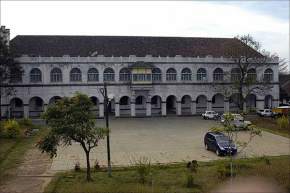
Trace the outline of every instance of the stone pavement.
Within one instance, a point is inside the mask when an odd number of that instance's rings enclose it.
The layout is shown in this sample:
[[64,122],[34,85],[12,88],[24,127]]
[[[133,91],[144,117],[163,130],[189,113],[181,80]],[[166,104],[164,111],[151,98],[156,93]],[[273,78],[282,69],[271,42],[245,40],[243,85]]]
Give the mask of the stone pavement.
[[[148,157],[152,163],[165,163],[186,161],[195,159],[201,161],[205,161],[217,159],[222,159],[211,152],[204,150],[203,140],[204,134],[213,126],[217,124],[217,121],[208,120],[204,120],[199,117],[154,117],[152,118],[110,118],[111,156],[112,164],[118,166],[124,166],[134,164],[134,160],[138,160],[142,156]],[[246,149],[243,154],[238,155],[239,157],[244,156],[281,155],[290,154],[290,143],[288,138],[283,137],[266,132],[262,132],[262,137],[256,137]],[[66,170],[73,169],[74,165],[78,160],[81,164],[81,168],[85,166],[85,156],[83,151],[78,144],[73,144],[72,146],[59,148],[58,155],[53,161],[51,168],[52,171]],[[106,140],[102,140],[99,146],[92,151],[90,157],[92,166],[96,160],[102,165],[107,165]],[[249,135],[245,132],[241,132],[239,136],[242,141],[247,141]],[[103,120],[97,120],[101,127],[104,123]]]

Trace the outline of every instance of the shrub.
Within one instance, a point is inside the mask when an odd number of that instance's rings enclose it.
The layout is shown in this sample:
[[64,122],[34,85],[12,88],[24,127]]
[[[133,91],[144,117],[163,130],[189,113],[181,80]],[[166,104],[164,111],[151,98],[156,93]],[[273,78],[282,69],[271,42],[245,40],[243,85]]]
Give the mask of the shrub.
[[32,119],[25,118],[18,121],[18,122],[22,130],[24,131],[25,135],[28,135],[32,133],[32,130],[34,126],[31,120]]
[[21,130],[20,126],[16,120],[7,120],[4,124],[4,132],[7,137],[11,138],[15,138],[20,137],[22,133],[21,134]]
[[190,188],[194,186],[194,177],[193,175],[197,172],[198,164],[196,160],[192,160],[192,161],[187,163],[186,167],[188,168],[187,179],[187,187]]
[[289,120],[286,116],[282,115],[284,116],[278,118],[277,121],[277,123],[281,129],[284,129],[288,127],[289,125]]
[[146,180],[148,176],[151,172],[151,165],[150,160],[146,157],[141,157],[138,159],[133,161],[135,162],[133,163],[136,168],[137,176],[138,174],[138,179],[140,183],[145,184]]
[[76,162],[74,168],[75,171],[77,172],[81,170],[80,163],[81,162]]
[[95,171],[99,171],[100,170],[100,166],[98,161],[96,160],[94,164],[94,167]]

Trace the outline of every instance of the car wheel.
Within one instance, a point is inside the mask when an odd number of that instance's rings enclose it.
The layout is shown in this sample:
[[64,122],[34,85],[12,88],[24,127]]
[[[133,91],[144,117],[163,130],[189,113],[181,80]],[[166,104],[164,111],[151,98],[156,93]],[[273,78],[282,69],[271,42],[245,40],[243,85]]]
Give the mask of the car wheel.
[[219,149],[216,149],[216,155],[219,156],[220,156],[220,152]]
[[209,145],[205,144],[205,149],[208,150],[209,150],[208,146]]

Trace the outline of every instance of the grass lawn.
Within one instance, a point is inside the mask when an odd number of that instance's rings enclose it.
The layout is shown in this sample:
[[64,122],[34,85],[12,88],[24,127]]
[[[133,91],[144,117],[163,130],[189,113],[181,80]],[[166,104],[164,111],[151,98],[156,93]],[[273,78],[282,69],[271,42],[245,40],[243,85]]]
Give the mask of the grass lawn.
[[[152,177],[148,176],[146,184],[139,183],[136,169],[132,167],[122,168],[113,168],[113,177],[110,179],[105,171],[92,172],[93,182],[86,182],[85,177],[85,171],[77,172],[73,171],[57,174],[46,188],[44,193],[73,193],[114,192],[208,192],[213,189],[219,184],[229,178],[224,173],[218,171],[225,171],[225,166],[229,164],[227,160],[218,160],[220,161],[202,162],[198,162],[199,166],[197,172],[194,176],[194,187],[190,188],[186,187],[187,182],[188,170],[185,163],[165,165],[166,166],[156,165],[152,167]],[[269,157],[245,159],[235,160],[234,164],[235,166],[236,176],[254,176],[267,177],[275,180],[278,185],[289,191],[290,191],[290,156],[280,156],[276,157]]]
[[270,132],[274,134],[280,135],[285,137],[290,138],[290,125],[288,125],[288,128],[282,129],[284,128],[280,128],[276,122],[276,119],[268,117],[256,117],[254,118],[248,118],[248,120],[252,121],[252,123],[260,127],[264,130]]
[[17,139],[14,139],[0,138],[0,182],[6,179],[12,175],[14,169],[22,162],[25,152],[32,147],[33,147],[40,137],[44,135],[47,131],[46,129],[40,129],[40,130],[36,135],[29,137],[25,137]]

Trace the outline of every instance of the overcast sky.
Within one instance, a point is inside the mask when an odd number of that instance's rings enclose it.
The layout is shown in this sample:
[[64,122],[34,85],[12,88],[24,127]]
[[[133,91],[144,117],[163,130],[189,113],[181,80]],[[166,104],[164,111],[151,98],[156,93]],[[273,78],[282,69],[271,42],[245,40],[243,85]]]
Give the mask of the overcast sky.
[[140,2],[126,1],[128,2],[116,1],[103,2],[97,1],[65,1],[61,2],[53,1],[2,1],[1,14],[1,25],[5,25],[11,29],[11,37],[18,35],[124,35],[147,36],[182,36],[205,37],[233,37],[237,35],[250,34],[256,39],[262,43],[262,48],[267,50],[289,60],[289,1],[220,1],[222,2],[212,1],[203,2],[195,1],[184,1],[180,2],[174,1],[162,1],[158,2],[148,1]]

